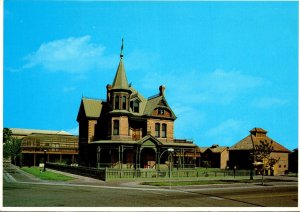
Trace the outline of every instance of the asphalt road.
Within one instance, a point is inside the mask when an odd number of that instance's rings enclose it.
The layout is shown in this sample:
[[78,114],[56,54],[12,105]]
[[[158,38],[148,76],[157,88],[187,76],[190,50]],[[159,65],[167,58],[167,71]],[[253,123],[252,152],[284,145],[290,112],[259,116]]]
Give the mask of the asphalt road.
[[122,187],[95,185],[65,184],[46,183],[40,182],[8,183],[4,182],[3,197],[3,206],[8,207],[22,206],[29,207],[61,207],[65,206],[70,207],[262,207],[266,206],[271,207],[297,207],[298,198],[297,197],[297,186],[294,182],[287,185],[275,186],[263,186],[255,185],[243,187],[244,186],[238,186],[231,187],[229,186],[210,189],[211,188],[178,188],[172,187],[171,189],[167,188],[131,187]]

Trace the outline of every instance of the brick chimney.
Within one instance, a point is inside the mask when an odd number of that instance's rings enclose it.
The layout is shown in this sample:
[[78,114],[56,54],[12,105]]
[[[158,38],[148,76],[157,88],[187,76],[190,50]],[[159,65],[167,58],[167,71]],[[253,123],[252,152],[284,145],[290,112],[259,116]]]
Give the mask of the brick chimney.
[[165,86],[161,85],[159,88],[159,94],[160,96],[164,96],[165,88]]

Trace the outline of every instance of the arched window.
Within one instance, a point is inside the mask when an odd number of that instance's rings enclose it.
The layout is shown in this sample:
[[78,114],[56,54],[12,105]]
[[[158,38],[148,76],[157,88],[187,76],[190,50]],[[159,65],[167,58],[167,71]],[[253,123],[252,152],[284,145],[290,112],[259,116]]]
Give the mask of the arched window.
[[127,106],[126,96],[123,96],[122,99],[122,109],[125,110],[127,109],[126,104]]
[[167,137],[167,124],[162,124],[162,137],[165,138]]
[[115,105],[114,109],[117,109],[118,111],[120,103],[119,102],[119,97],[117,94],[115,97]]
[[159,123],[155,123],[155,137],[160,137],[160,124]]
[[113,135],[119,135],[119,120],[114,120],[113,123]]

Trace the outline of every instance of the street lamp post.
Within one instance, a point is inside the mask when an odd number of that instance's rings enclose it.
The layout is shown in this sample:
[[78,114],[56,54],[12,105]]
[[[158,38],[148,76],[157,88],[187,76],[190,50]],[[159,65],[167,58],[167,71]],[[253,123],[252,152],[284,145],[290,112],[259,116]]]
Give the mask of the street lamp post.
[[47,171],[46,170],[46,154],[47,150],[45,148],[44,153],[44,167],[43,172]]
[[173,148],[170,148],[166,150],[169,152],[169,158],[171,155],[171,160],[169,162],[169,176],[171,180],[172,174],[172,168],[171,170],[172,163],[173,159],[172,161],[173,157],[172,159],[172,154],[174,151],[174,149]]

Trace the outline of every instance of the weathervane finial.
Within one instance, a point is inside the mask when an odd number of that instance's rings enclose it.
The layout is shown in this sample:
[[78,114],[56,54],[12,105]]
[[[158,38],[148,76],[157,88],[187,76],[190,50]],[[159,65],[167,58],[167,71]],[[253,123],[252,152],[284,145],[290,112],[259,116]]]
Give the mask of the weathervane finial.
[[124,39],[122,37],[122,43],[121,50],[120,57],[123,58],[123,53],[124,43]]

